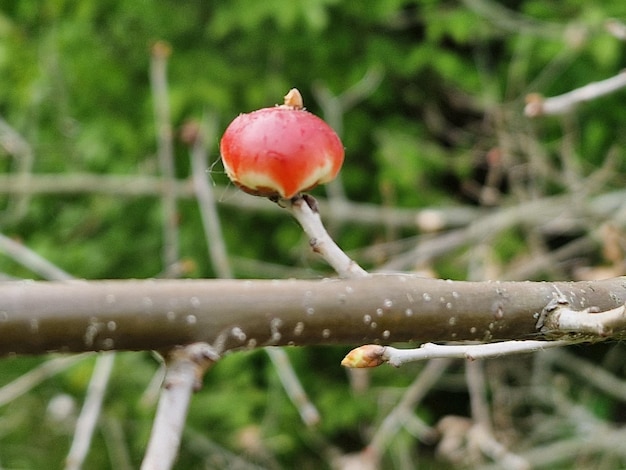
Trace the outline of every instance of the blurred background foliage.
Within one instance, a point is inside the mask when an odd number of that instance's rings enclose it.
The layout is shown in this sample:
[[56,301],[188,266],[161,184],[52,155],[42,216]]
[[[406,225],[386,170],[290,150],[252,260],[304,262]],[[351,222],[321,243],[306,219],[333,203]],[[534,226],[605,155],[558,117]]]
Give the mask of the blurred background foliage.
[[[530,91],[552,96],[614,75],[626,66],[626,44],[606,31],[608,18],[626,19],[626,2],[448,0],[351,2],[336,0],[133,1],[35,2],[0,0],[0,117],[23,137],[32,151],[32,160],[24,162],[11,148],[0,148],[0,172],[11,175],[21,171],[59,174],[158,175],[154,106],[149,75],[151,46],[163,40],[173,48],[168,64],[169,94],[175,138],[176,178],[190,177],[189,146],[180,135],[187,122],[200,122],[207,113],[218,117],[220,133],[237,114],[279,103],[289,88],[298,86],[310,111],[326,118],[342,134],[347,158],[340,178],[348,200],[411,209],[434,207],[494,207],[578,190],[570,186],[601,170],[610,154],[613,170],[597,187],[585,188],[585,196],[625,186],[623,93],[581,106],[574,115],[532,121],[523,116],[524,98]],[[323,414],[319,431],[306,430],[281,389],[263,352],[227,356],[207,377],[205,389],[194,398],[178,468],[233,468],[234,453],[268,468],[323,468],[326,462],[319,454],[326,441],[345,451],[359,450],[371,425],[382,420],[391,400],[419,367],[394,371],[385,368],[372,373],[372,391],[355,398],[338,363],[346,348],[313,348],[289,351],[314,402]],[[102,196],[95,194],[43,195],[30,198],[26,210],[17,210],[14,195],[0,195],[0,230],[78,278],[152,278],[162,273],[162,213],[159,198]],[[90,377],[91,360],[85,360],[0,411],[0,464],[6,468],[59,468],[73,432],[71,421]],[[235,204],[219,206],[226,242],[237,277],[318,277],[331,273],[308,254],[306,241],[297,225],[284,214],[237,210],[234,206],[249,195],[237,194]],[[133,468],[140,461],[150,427],[154,405],[145,389],[158,364],[150,354],[119,354],[105,413],[88,460],[88,468]],[[374,268],[391,255],[383,248],[399,240],[416,240],[418,229],[386,227],[383,219],[379,225],[335,224],[330,226],[338,243]],[[198,206],[190,199],[178,201],[180,252],[188,277],[215,277],[207,257]],[[491,254],[497,267],[527,256],[527,232],[514,228],[493,236]],[[467,413],[466,394],[452,379],[441,396],[458,398],[418,410],[428,422],[449,412]],[[464,250],[456,250],[425,267],[441,277],[470,278]],[[16,358],[0,363],[3,384],[39,363],[42,359]],[[218,160],[218,135],[210,142],[211,172],[206,176],[220,188],[228,184]],[[344,110],[333,108],[333,99],[361,83],[372,88]],[[9,278],[33,278],[33,273],[0,255],[0,270]],[[576,261],[588,267],[604,263],[599,245]],[[412,457],[428,468],[433,449],[411,448]],[[495,160],[501,174],[486,197],[484,191]],[[49,409],[58,397],[71,405],[60,417]],[[533,273],[536,278],[572,276],[572,270]],[[375,257],[367,248],[381,243]],[[544,239],[558,247],[564,240]],[[324,197],[324,187],[313,192]]]

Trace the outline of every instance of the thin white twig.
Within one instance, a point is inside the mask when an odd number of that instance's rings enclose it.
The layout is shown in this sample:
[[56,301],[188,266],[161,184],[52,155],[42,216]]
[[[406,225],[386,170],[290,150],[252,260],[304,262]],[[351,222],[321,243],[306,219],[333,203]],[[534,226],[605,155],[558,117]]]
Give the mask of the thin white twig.
[[326,230],[322,222],[314,199],[310,196],[298,196],[290,200],[279,201],[279,203],[286,203],[286,207],[296,219],[309,237],[309,242],[314,252],[320,254],[337,273],[343,278],[350,278],[363,277],[369,274],[349,257],[341,249],[330,236]]
[[564,114],[570,111],[579,103],[592,100],[614,92],[626,87],[626,72],[620,72],[618,75],[601,81],[593,82],[564,94],[549,98],[545,98],[538,94],[529,94],[526,99],[527,103],[524,110],[525,115],[529,117],[535,117],[543,115],[555,115]]
[[436,358],[462,358],[471,360],[537,351],[574,344],[585,340],[573,340],[544,341],[534,340],[520,340],[483,344],[441,345],[430,343],[424,343],[419,348],[402,350],[393,347],[369,344],[354,349],[343,359],[342,364],[347,367],[375,367],[386,362],[393,366],[398,367],[406,363]]
[[526,340],[520,341],[508,341],[495,343],[481,344],[455,345],[441,345],[430,343],[423,344],[420,348],[411,350],[401,350],[391,347],[387,347],[385,354],[390,365],[397,367],[407,362],[411,362],[431,358],[464,358],[470,360],[485,358],[498,357],[506,355],[540,351],[545,349],[564,346],[577,343],[571,340],[548,341]]
[[141,466],[141,470],[171,470],[177,455],[192,393],[200,388],[202,377],[208,368],[219,359],[218,353],[209,345],[205,343],[195,343],[185,347],[177,349],[172,352],[157,410],[150,438],[145,456]]
[[115,357],[115,353],[102,353],[97,357],[96,362],[89,385],[87,390],[86,399],[77,421],[72,443],[65,464],[65,470],[77,470],[81,469],[85,458],[89,450],[94,429],[99,418],[104,397],[113,367]]
[[149,443],[141,468],[145,470],[170,470],[177,455],[191,397],[196,381],[195,365],[187,362],[179,364],[175,364],[168,370],[167,379],[169,383],[163,387],[160,397]]

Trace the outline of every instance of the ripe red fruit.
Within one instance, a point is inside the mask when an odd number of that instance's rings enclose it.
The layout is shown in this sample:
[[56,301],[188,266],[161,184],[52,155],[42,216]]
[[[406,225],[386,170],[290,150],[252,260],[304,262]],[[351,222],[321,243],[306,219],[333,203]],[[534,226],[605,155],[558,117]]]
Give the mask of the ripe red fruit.
[[341,167],[344,157],[344,148],[338,136],[323,120],[304,110],[300,93],[293,88],[285,97],[285,105],[262,109],[246,114],[241,114],[231,122],[221,139],[220,146],[221,157],[227,174],[232,181],[244,191],[258,196],[292,198],[300,192],[305,191],[334,179]]

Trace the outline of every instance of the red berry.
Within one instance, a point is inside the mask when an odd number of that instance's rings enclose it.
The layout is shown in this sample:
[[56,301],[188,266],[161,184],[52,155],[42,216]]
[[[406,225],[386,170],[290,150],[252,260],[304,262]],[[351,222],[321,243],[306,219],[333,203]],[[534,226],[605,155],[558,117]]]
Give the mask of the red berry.
[[344,148],[337,134],[321,119],[303,109],[301,94],[293,88],[285,97],[285,105],[262,109],[246,114],[241,114],[231,122],[221,139],[220,146],[221,157],[227,174],[232,181],[243,190],[254,195],[289,198],[335,178],[341,167],[344,157]]

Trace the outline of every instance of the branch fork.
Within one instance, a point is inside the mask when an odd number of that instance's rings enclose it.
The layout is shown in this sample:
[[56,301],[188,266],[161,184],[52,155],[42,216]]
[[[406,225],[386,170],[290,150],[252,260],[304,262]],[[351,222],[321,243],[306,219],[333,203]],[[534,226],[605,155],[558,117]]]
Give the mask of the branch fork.
[[171,388],[177,386],[180,381],[180,370],[184,367],[190,366],[193,371],[194,379],[193,390],[198,392],[201,388],[204,375],[210,368],[214,364],[220,359],[220,356],[214,347],[206,343],[201,342],[182,347],[174,348],[168,356],[167,360],[169,369],[163,384],[164,388]]
[[626,303],[615,308],[603,311],[597,307],[593,306],[580,310],[574,310],[570,307],[570,303],[564,295],[557,289],[555,296],[543,309],[537,321],[537,330],[543,334],[552,335],[556,333],[560,335],[567,334],[578,336],[586,336],[590,340],[603,340],[613,335],[618,330],[626,330]]

